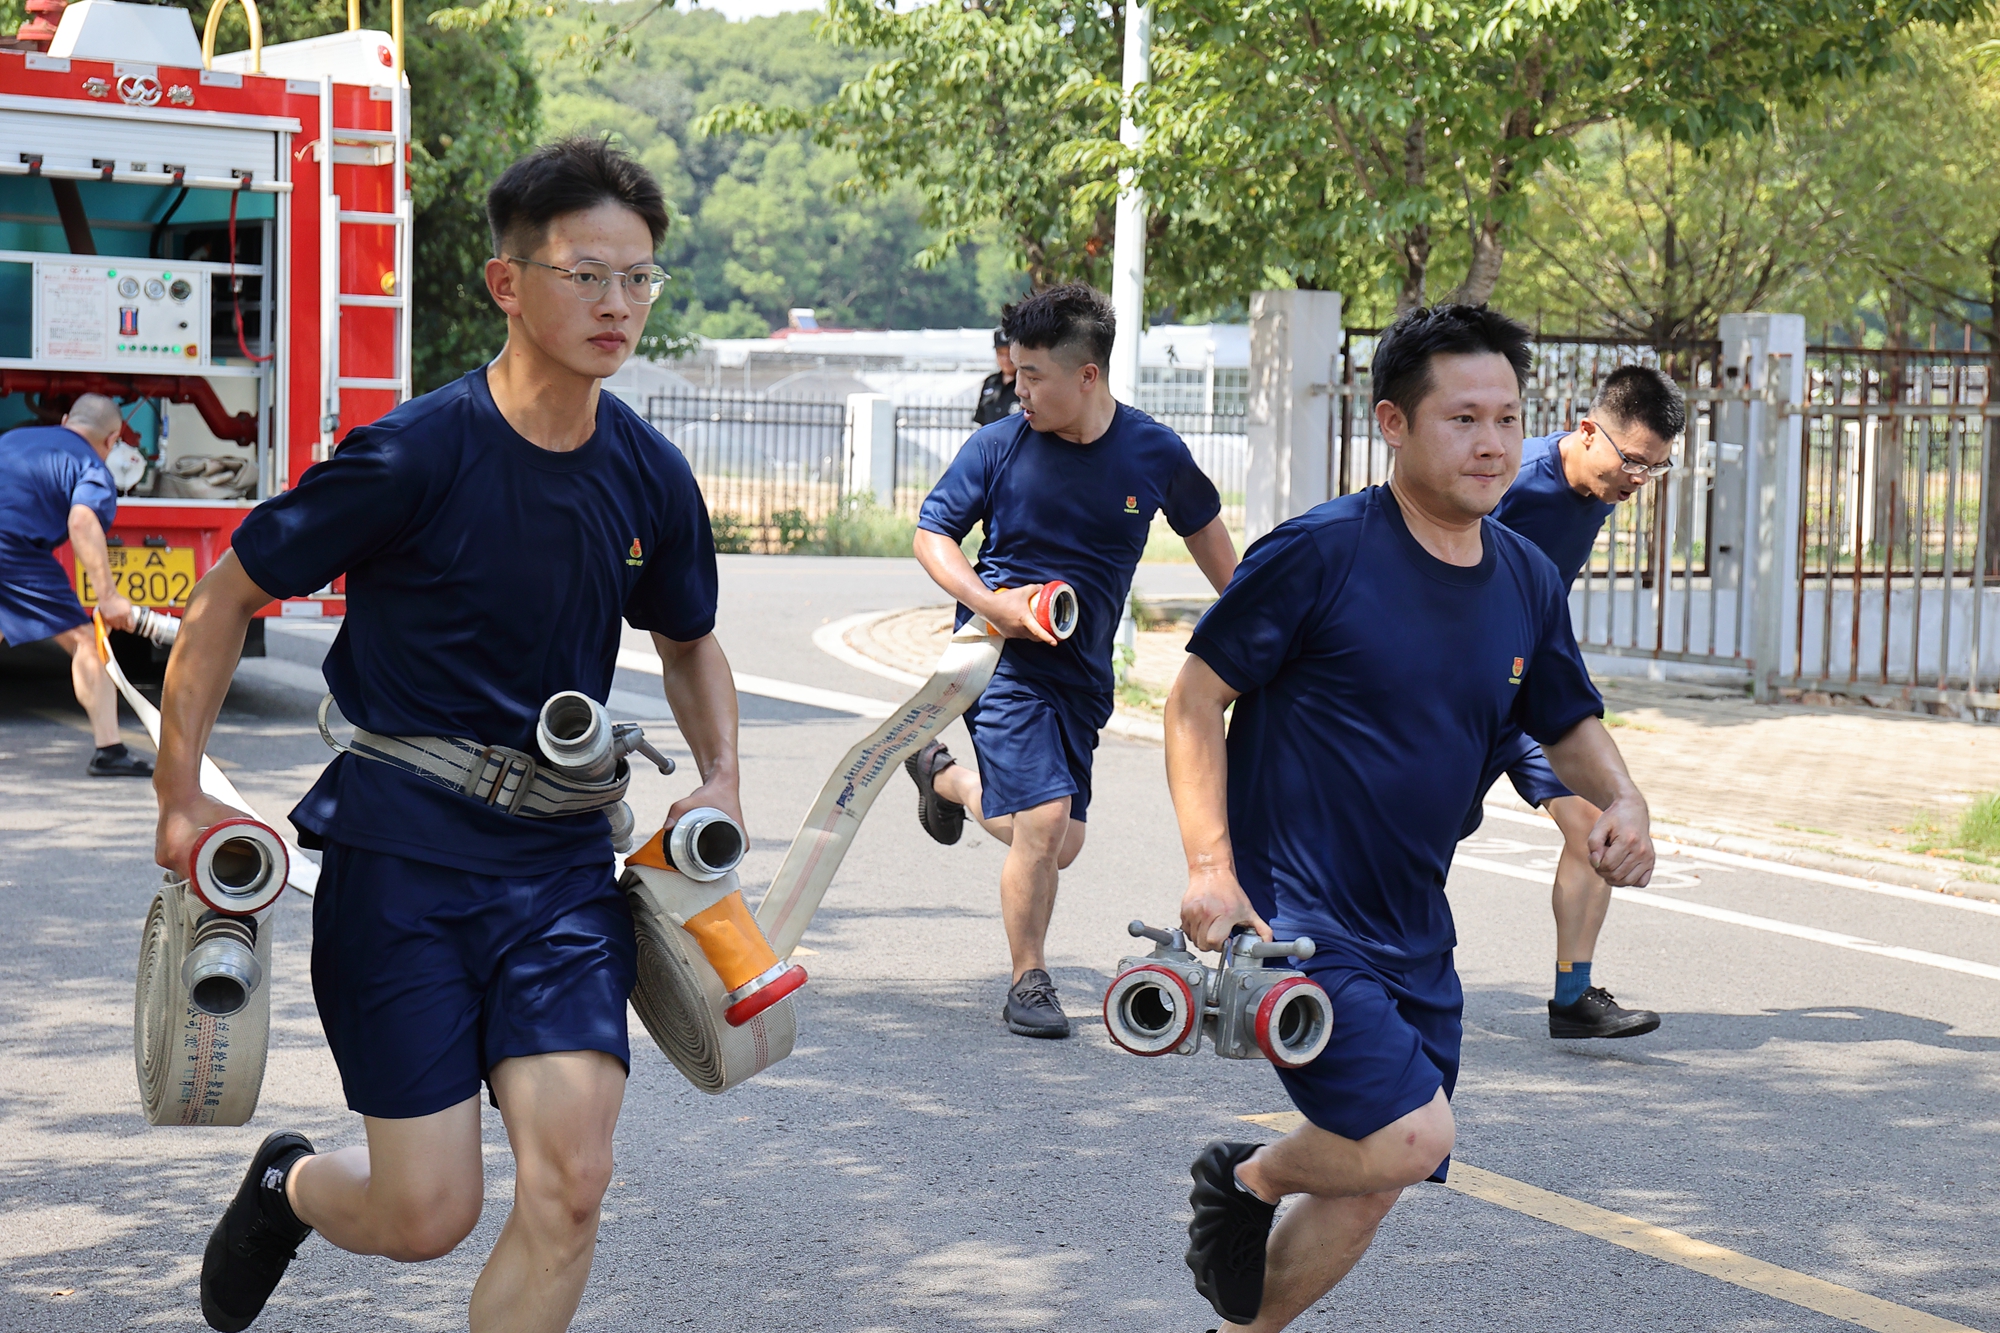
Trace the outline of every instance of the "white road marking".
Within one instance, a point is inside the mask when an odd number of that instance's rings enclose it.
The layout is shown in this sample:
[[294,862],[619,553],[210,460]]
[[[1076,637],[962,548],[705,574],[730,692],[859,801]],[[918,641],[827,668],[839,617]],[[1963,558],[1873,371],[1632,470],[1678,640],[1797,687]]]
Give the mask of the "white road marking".
[[[765,677],[738,672],[733,674],[735,686],[739,692],[875,719],[889,717],[900,706],[892,702]],[[663,669],[657,655],[646,651],[625,649],[618,652],[616,664],[619,668],[660,676]]]
[[[1750,869],[1780,877],[1834,885],[1927,904],[2000,917],[2000,903],[1881,882],[1860,877],[1716,850],[1662,838],[1655,840],[1673,854],[1719,866]],[[1490,804],[1485,806],[1485,816],[1515,823],[1536,826],[1550,832],[1557,832],[1554,822],[1544,816]]]
[[926,683],[927,678],[879,662],[853,648],[846,640],[846,633],[857,627],[901,612],[893,610],[859,613],[823,624],[812,632],[814,646],[848,666],[909,686],[920,686]]
[[[1614,899],[1861,952],[1999,981],[2000,967],[1899,946],[1887,945],[1868,939],[1657,895],[1634,889],[1613,888]],[[1550,881],[1547,873],[1526,870],[1516,865],[1475,856],[1458,855],[1453,864],[1546,886]]]

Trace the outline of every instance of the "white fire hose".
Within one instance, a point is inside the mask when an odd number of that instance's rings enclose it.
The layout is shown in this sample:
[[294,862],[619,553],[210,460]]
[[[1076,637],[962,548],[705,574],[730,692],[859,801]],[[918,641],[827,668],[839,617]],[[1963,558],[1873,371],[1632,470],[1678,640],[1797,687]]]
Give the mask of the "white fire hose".
[[[954,634],[931,678],[900,709],[848,752],[810,808],[773,882],[759,906],[757,921],[780,958],[789,958],[799,944],[858,829],[885,783],[909,754],[921,748],[972,705],[996,671],[1005,641],[982,617],[975,616]],[[1066,583],[1053,581],[1045,585],[1035,607],[1038,620],[1059,639],[1067,639],[1075,631],[1079,608],[1074,590]]]
[[[143,926],[134,1003],[134,1067],[145,1116],[154,1125],[242,1125],[255,1113],[268,1054],[274,904],[287,884],[310,896],[317,885],[317,868],[269,824],[255,817],[222,820],[199,835],[185,872],[167,870]],[[126,678],[110,648],[101,616],[94,616],[100,658],[114,685],[158,745],[160,713]],[[200,764],[200,789],[214,799],[247,812],[253,808],[205,753]],[[132,630],[159,645],[172,645],[180,624],[175,618],[140,607]]]

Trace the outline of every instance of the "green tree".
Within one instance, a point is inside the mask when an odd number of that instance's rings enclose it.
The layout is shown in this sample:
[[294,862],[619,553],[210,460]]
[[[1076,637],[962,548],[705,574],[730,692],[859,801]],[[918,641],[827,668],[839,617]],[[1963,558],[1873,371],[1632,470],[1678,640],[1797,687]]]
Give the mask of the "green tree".
[[[705,113],[747,101],[779,111],[804,113],[834,97],[844,83],[865,73],[875,54],[812,40],[812,15],[799,13],[731,23],[712,11],[650,13],[638,2],[591,7],[603,31],[625,31],[623,51],[594,60],[565,58],[591,30],[565,16],[533,25],[529,49],[546,63],[547,129],[614,133],[661,177],[678,212],[668,260],[676,275],[670,298],[689,328],[710,336],[762,336],[795,306],[814,307],[823,323],[872,327],[968,324],[986,321],[1019,284],[985,255],[985,236],[940,240],[924,220],[922,201],[907,183],[880,190],[859,178],[855,157],[785,125],[709,124]],[[933,262],[923,268],[912,262],[922,252]]]
[[830,0],[819,34],[834,45],[883,55],[843,81],[835,93],[805,106],[768,99],[719,106],[702,121],[711,132],[808,134],[816,144],[853,155],[859,184],[887,191],[912,182],[921,197],[921,220],[936,232],[916,261],[926,268],[944,263],[955,249],[991,232],[1011,247],[1034,288],[1071,280],[1107,281],[1112,222],[1110,202],[1086,196],[1089,168],[1058,161],[1065,144],[1117,134],[1117,103],[1089,93],[1106,79],[1116,84],[1121,58],[1122,6],[1065,0],[973,0],[917,6],[905,12],[867,0]]
[[[1986,0],[1659,0],[1642,7],[1606,0],[1160,0],[1153,84],[1138,106],[1150,133],[1138,163],[1161,208],[1202,222],[1182,238],[1195,252],[1176,260],[1182,270],[1232,276],[1247,288],[1278,268],[1305,286],[1350,281],[1385,262],[1403,308],[1427,300],[1439,242],[1455,243],[1463,274],[1444,296],[1474,302],[1488,300],[1498,284],[1509,236],[1526,209],[1522,190],[1549,162],[1572,157],[1574,136],[1617,119],[1699,150],[1742,134],[1766,132],[1779,107],[1801,105],[1828,83],[1907,69],[1895,38],[1917,22],[1949,24],[1986,13]],[[1127,157],[1107,138],[1079,147],[1080,160],[1098,166],[1099,182]]]

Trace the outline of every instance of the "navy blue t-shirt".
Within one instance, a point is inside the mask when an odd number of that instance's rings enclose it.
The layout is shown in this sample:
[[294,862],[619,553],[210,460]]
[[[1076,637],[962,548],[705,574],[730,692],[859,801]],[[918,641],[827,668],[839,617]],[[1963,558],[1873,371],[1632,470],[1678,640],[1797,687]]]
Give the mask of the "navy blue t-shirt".
[[1555,564],[1566,589],[1574,582],[1589,557],[1603,523],[1617,506],[1579,493],[1567,481],[1558,444],[1570,432],[1560,432],[1524,441],[1519,473],[1490,516],[1539,547]]
[[1229,821],[1238,880],[1280,937],[1311,936],[1322,950],[1397,969],[1442,954],[1456,944],[1444,880],[1494,741],[1517,726],[1549,743],[1603,708],[1575,645],[1563,589],[1549,560],[1520,536],[1491,521],[1483,523],[1481,564],[1458,568],[1429,555],[1409,531],[1387,486],[1332,500],[1280,525],[1250,548],[1231,583],[1196,628],[1188,648],[1239,692],[1228,734]]
[[[1011,415],[971,435],[922,506],[918,526],[960,542],[977,522],[983,525],[983,539],[975,568],[989,588],[1014,587],[1060,579],[1072,584],[1079,599],[1079,624],[1073,636],[1055,647],[1024,638],[1007,640],[998,674],[1110,697],[1112,640],[1156,511],[1164,513],[1174,532],[1187,537],[1207,526],[1221,512],[1219,495],[1177,434],[1137,409],[1120,403],[1107,433],[1086,446],[1032,429],[1021,414]],[[962,626],[972,613],[961,605],[956,621]]]
[[[347,615],[323,668],[343,716],[380,735],[450,735],[535,752],[534,723],[546,698],[565,689],[607,699],[624,621],[684,643],[711,632],[717,603],[717,576],[707,510],[683,455],[613,395],[600,393],[595,433],[583,447],[565,453],[540,449],[513,431],[494,405],[482,368],[347,435],[333,458],[310,469],[297,487],[261,505],[238,527],[232,545],[249,578],[274,597],[306,595],[346,573]],[[603,813],[539,819],[512,816],[381,762],[344,754],[337,756],[291,816],[314,847],[327,840],[486,874],[534,874],[610,859]]]
[[73,505],[82,504],[91,509],[107,531],[113,524],[117,508],[117,490],[108,469],[79,434],[61,425],[19,428],[0,435],[0,545],[49,553],[68,540],[68,514]]

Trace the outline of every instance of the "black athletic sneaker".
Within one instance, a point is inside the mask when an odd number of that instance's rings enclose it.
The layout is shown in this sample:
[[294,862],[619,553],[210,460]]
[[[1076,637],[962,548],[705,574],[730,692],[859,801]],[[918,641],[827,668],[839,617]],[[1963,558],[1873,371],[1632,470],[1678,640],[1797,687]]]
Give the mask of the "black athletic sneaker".
[[1048,973],[1041,969],[1029,969],[1011,987],[1003,1011],[1003,1017],[1009,1030],[1016,1035],[1040,1038],[1065,1038],[1070,1035],[1070,1024],[1058,1001],[1054,984]]
[[935,791],[934,780],[937,773],[954,764],[955,760],[941,743],[932,741],[905,761],[905,767],[919,790],[918,816],[921,826],[938,844],[953,845],[961,838],[966,816],[964,805],[943,799]]
[[1194,1186],[1189,1197],[1194,1213],[1188,1227],[1190,1242],[1185,1261],[1194,1275],[1196,1289],[1224,1319],[1237,1324],[1249,1324],[1256,1318],[1263,1296],[1267,1244],[1277,1208],[1243,1189],[1235,1180],[1234,1169],[1257,1151],[1260,1144],[1212,1141],[1190,1167]]
[[212,1232],[203,1255],[200,1283],[202,1312],[208,1325],[221,1333],[240,1333],[254,1322],[311,1229],[296,1219],[284,1197],[284,1183],[296,1158],[313,1153],[312,1143],[298,1133],[279,1132],[268,1135],[255,1155],[234,1198]]
[[95,777],[123,777],[150,778],[154,772],[151,764],[142,757],[132,754],[125,745],[119,743],[112,746],[100,748],[94,753],[87,766],[87,775]]
[[1591,987],[1576,1001],[1566,1006],[1558,1006],[1554,1000],[1548,1002],[1550,1037],[1563,1039],[1632,1037],[1652,1032],[1660,1026],[1660,1016],[1652,1011],[1626,1009],[1616,1004],[1612,995],[1600,987]]

